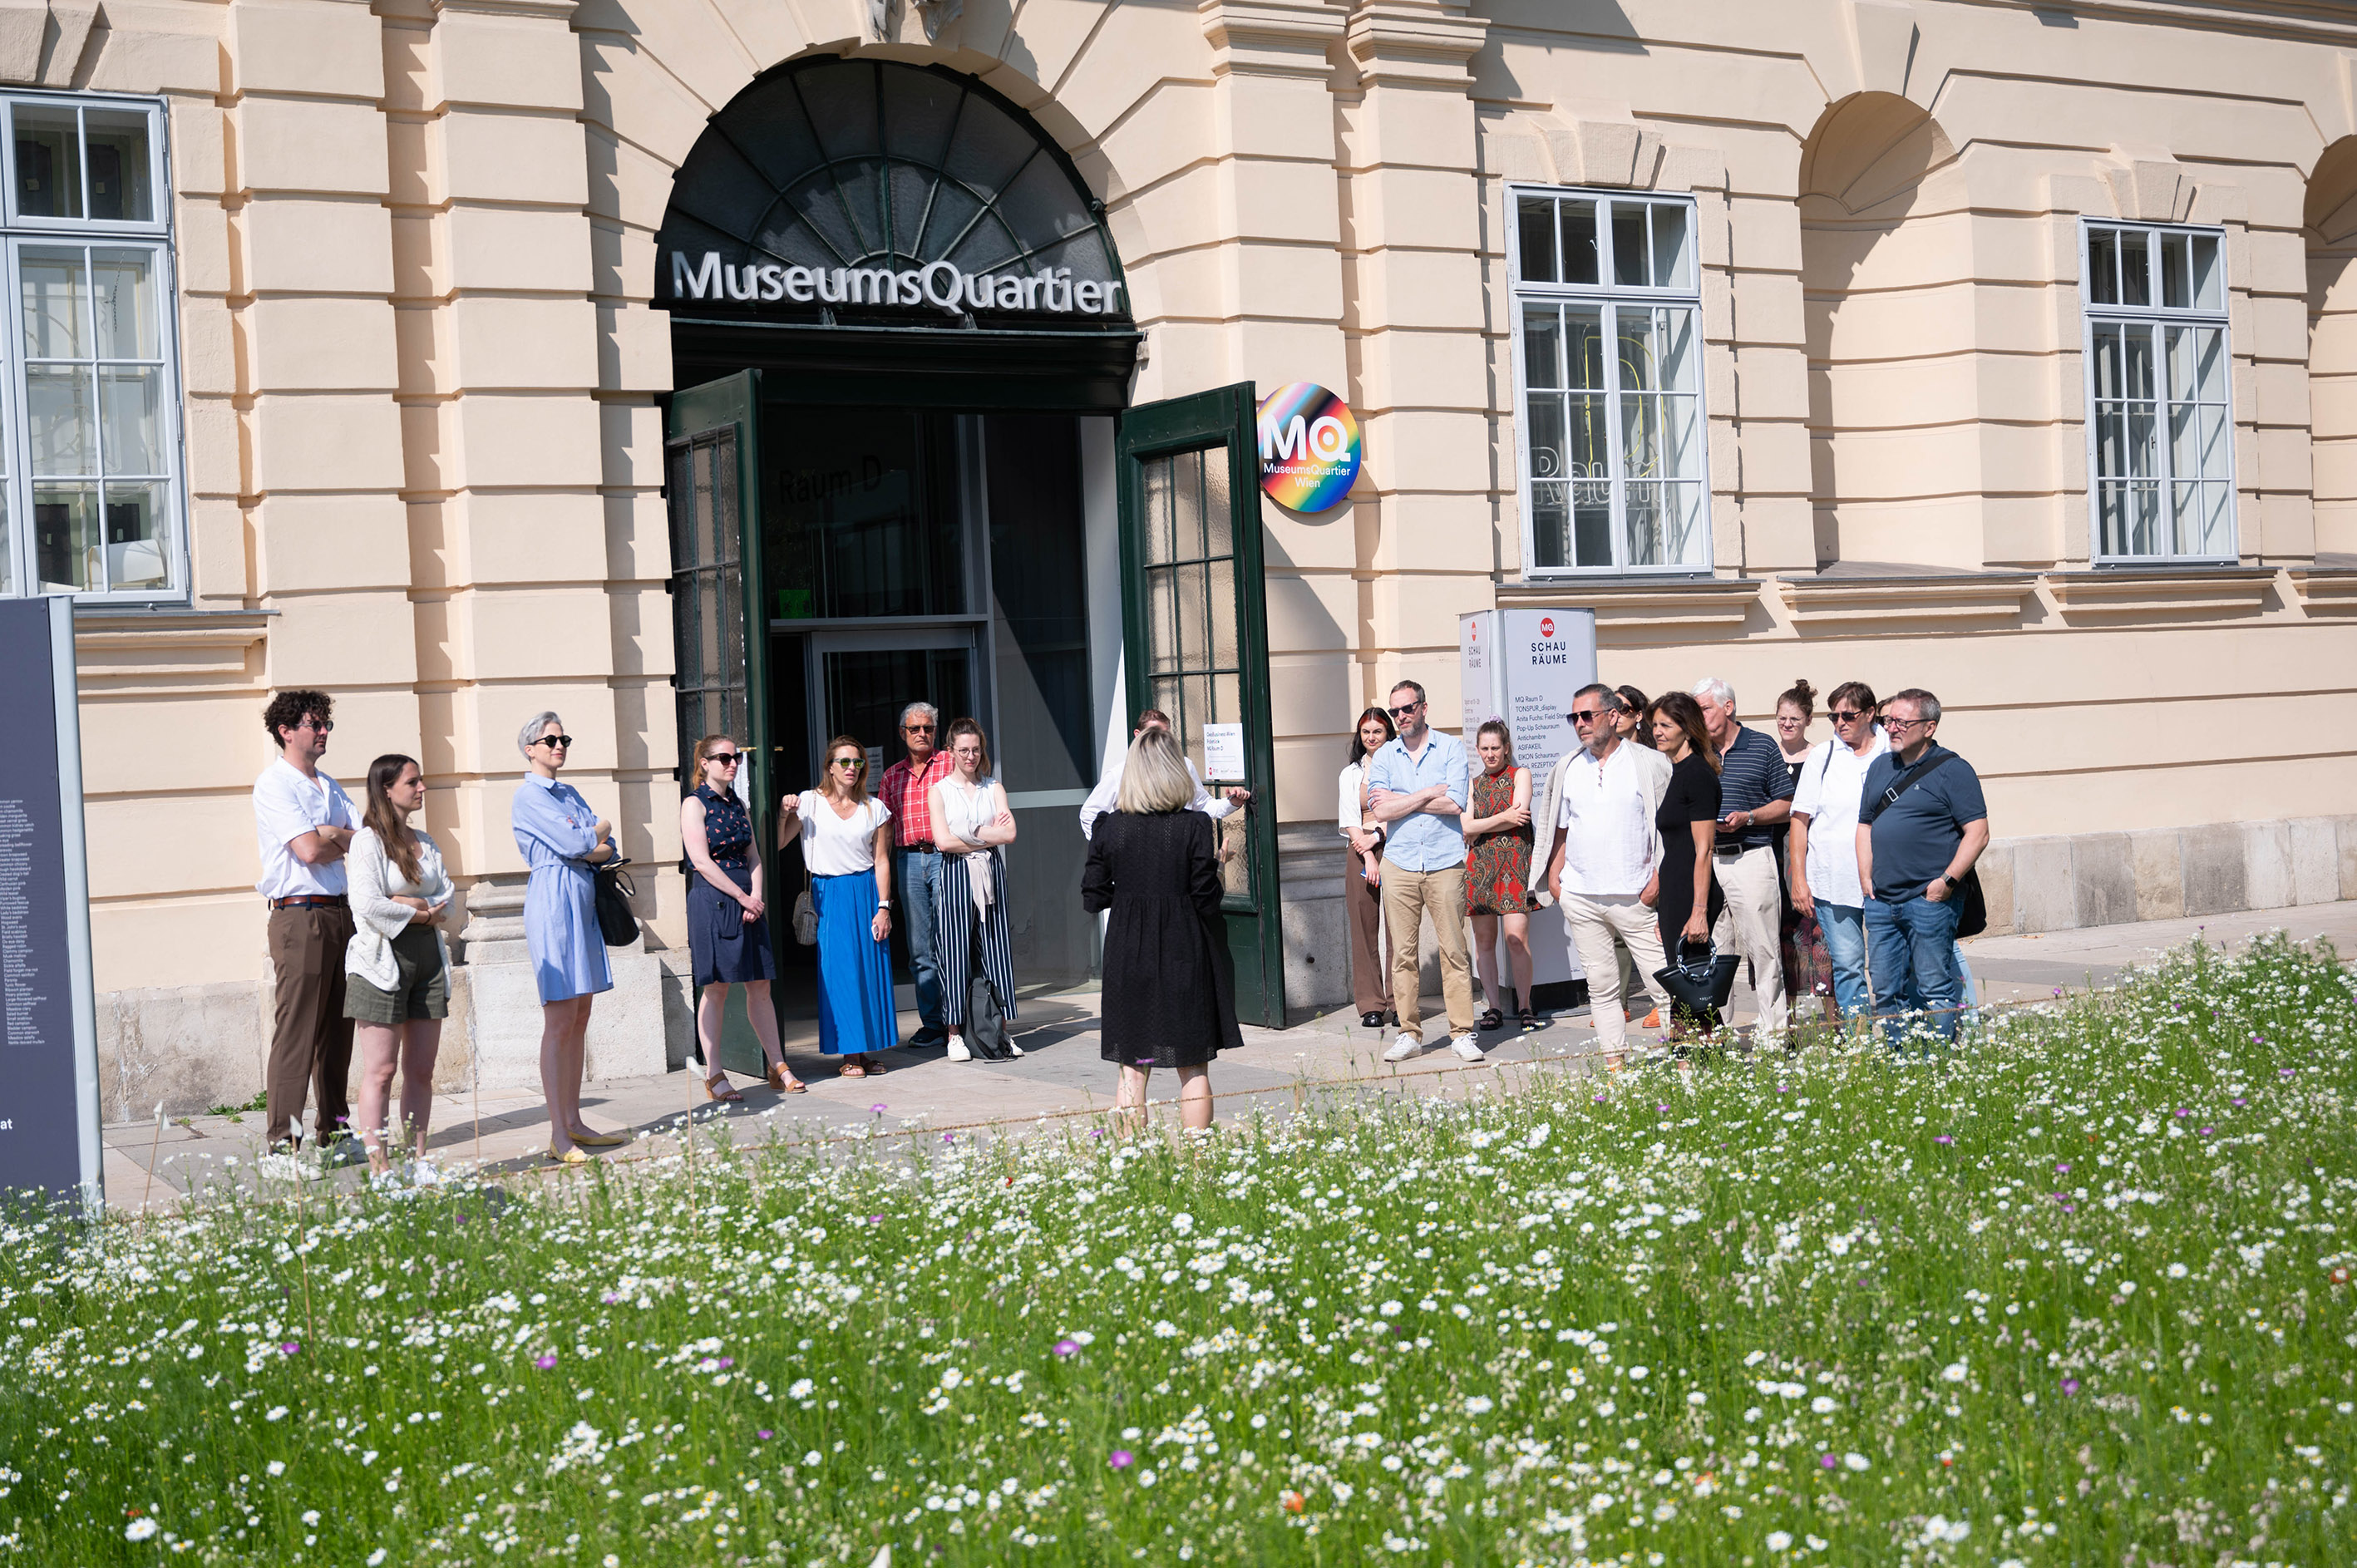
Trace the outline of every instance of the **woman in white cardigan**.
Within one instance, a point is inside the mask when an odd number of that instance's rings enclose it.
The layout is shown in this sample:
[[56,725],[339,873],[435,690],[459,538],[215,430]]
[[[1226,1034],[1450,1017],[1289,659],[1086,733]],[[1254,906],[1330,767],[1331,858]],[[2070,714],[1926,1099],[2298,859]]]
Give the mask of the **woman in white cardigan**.
[[346,1015],[354,1021],[360,1076],[356,1122],[373,1172],[389,1173],[386,1119],[392,1080],[397,1066],[402,1079],[399,1133],[411,1139],[420,1160],[425,1152],[439,1032],[448,1006],[447,952],[436,923],[451,901],[453,887],[435,841],[407,822],[424,801],[425,789],[418,763],[406,756],[390,755],[377,757],[369,769],[364,824],[354,835],[347,854],[349,896],[355,931],[346,953]]

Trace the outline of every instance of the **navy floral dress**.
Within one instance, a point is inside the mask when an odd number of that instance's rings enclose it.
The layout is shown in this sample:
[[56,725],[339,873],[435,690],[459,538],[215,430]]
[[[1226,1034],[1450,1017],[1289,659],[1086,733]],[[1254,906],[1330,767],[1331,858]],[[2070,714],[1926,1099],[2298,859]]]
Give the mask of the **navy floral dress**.
[[[691,867],[687,900],[687,918],[694,985],[771,980],[774,976],[774,961],[766,917],[749,923],[743,918],[743,908]],[[704,803],[706,841],[716,867],[749,893],[753,830],[748,811],[733,793],[716,792],[708,786],[700,786],[694,793]]]

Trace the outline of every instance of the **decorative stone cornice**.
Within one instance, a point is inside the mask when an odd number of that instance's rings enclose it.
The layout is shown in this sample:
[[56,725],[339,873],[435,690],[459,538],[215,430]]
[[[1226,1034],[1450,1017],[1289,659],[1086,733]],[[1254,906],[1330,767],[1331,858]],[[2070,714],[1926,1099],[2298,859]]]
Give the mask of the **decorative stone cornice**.
[[138,609],[78,606],[74,618],[77,675],[82,691],[123,693],[156,690],[242,689],[257,683],[261,672],[253,661],[253,650],[265,640],[274,610]]
[[1761,580],[1664,576],[1614,579],[1526,579],[1501,584],[1496,594],[1499,606],[1556,606],[1589,609],[1596,614],[1598,635],[1624,642],[1674,640],[1681,636],[1722,634],[1740,630],[1759,600]]
[[1348,16],[1339,8],[1312,0],[1200,0],[1199,21],[1214,51],[1213,69],[1215,76],[1241,70],[1258,75],[1289,75],[1326,79],[1332,70],[1329,49],[1343,36]]
[[1374,0],[1357,10],[1350,18],[1346,43],[1364,84],[1391,84],[1462,88],[1469,79],[1469,62],[1486,39],[1488,22],[1467,15],[1463,4],[1435,4],[1430,0]]
[[2193,567],[2147,569],[2101,569],[2052,573],[2044,579],[2046,589],[2068,620],[2167,619],[2249,614],[2261,608],[2276,576],[2276,569],[2266,567]]
[[2036,589],[2036,575],[2022,572],[1843,577],[1784,577],[1777,579],[1787,610],[1803,630],[1946,630],[1961,623],[2009,621],[2017,618]]
[[2357,616],[2357,567],[2319,565],[2290,568],[2290,579],[2298,592],[2306,613],[2312,618],[2336,618]]

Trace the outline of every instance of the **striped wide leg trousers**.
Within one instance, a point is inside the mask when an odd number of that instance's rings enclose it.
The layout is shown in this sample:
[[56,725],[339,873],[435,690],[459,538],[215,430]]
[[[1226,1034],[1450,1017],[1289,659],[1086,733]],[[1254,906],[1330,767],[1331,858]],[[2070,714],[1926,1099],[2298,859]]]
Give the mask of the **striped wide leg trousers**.
[[987,918],[978,920],[971,892],[969,861],[963,855],[942,855],[937,896],[938,960],[941,969],[945,1026],[954,1033],[965,1021],[977,948],[982,973],[993,987],[1002,1014],[1010,1020],[1017,1016],[1002,858],[995,854],[991,858],[992,899]]

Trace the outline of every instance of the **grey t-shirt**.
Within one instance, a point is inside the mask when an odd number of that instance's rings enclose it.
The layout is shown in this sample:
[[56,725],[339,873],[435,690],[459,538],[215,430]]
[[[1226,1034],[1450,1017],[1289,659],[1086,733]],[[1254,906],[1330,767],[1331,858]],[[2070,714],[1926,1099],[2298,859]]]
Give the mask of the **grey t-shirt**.
[[1884,802],[1884,792],[1910,770],[1894,751],[1876,757],[1867,772],[1861,800],[1860,821],[1870,818],[1874,899],[1894,904],[1921,897],[1929,883],[1947,871],[1967,824],[1988,817],[1981,785],[1969,762],[1934,744],[1917,761],[1918,767],[1943,755],[1953,758],[1921,779],[1892,803]]

